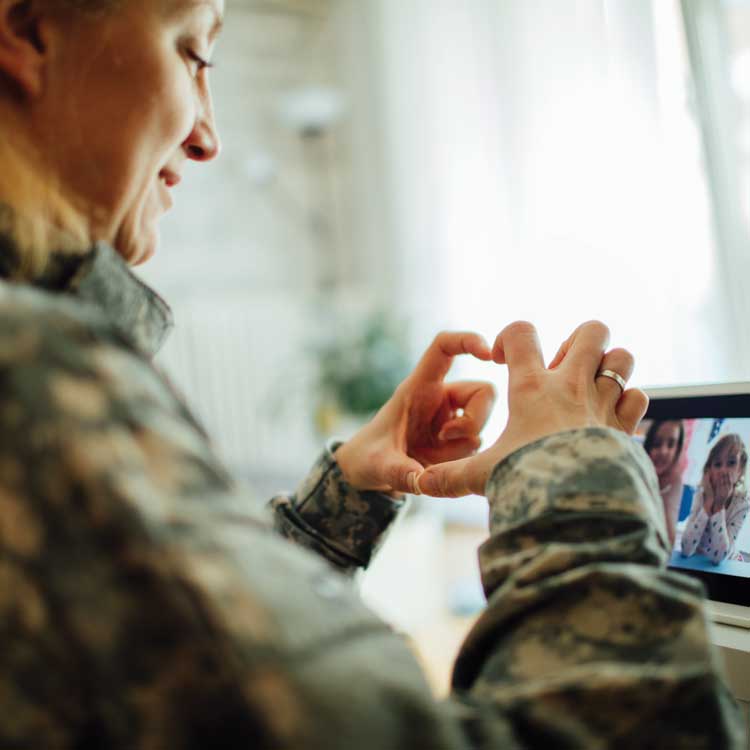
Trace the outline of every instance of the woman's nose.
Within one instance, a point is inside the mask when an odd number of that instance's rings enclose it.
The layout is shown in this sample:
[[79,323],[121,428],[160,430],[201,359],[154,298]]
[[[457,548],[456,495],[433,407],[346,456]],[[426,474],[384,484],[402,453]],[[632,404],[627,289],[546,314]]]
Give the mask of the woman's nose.
[[188,158],[194,161],[207,162],[216,158],[222,149],[215,120],[211,98],[208,94],[203,98],[201,115],[197,118],[193,129],[183,145]]
[[221,148],[220,142],[213,119],[203,118],[197,122],[190,135],[183,145],[188,158],[194,161],[205,162],[211,161],[219,155]]

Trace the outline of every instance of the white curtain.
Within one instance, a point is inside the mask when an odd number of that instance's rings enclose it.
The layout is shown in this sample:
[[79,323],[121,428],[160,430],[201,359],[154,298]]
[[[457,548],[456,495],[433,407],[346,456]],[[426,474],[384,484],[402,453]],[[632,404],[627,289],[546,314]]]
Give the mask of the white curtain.
[[[700,132],[691,111],[690,81],[678,3],[664,0],[373,0],[369,8],[377,43],[389,203],[400,270],[395,281],[415,322],[415,335],[423,341],[439,326],[478,328],[490,337],[513,319],[526,318],[538,324],[548,356],[579,322],[596,317],[611,325],[614,344],[630,347],[639,361],[635,379],[640,385],[747,379],[732,351],[736,338],[716,269],[712,222],[702,160]],[[488,375],[484,369],[465,364],[462,372]]]

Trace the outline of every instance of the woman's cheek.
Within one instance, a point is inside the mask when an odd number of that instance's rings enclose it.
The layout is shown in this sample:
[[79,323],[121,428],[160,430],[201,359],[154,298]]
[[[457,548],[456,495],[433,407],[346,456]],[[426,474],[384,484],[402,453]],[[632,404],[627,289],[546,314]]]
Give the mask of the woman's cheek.
[[197,104],[193,80],[183,72],[164,92],[163,102],[165,103],[162,121],[162,135],[165,146],[169,149],[175,150],[183,144],[193,130],[197,117]]

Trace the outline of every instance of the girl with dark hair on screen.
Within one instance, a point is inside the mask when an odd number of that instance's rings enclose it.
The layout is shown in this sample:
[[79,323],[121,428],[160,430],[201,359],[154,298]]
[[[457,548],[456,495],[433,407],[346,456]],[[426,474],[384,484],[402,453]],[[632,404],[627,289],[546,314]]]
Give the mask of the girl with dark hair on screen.
[[644,443],[644,449],[651,459],[655,469],[659,483],[659,490],[664,506],[668,532],[671,543],[674,544],[679,513],[683,490],[683,485],[680,465],[685,437],[685,429],[682,420],[669,420],[663,421],[655,420],[649,427]]

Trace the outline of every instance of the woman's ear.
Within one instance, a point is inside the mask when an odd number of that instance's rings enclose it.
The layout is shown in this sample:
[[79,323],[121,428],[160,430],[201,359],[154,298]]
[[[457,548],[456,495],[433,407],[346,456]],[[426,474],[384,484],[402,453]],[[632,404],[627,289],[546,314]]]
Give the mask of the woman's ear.
[[41,91],[46,50],[42,40],[41,27],[42,18],[41,5],[38,0],[0,0],[0,75],[13,84],[24,97],[34,97]]

